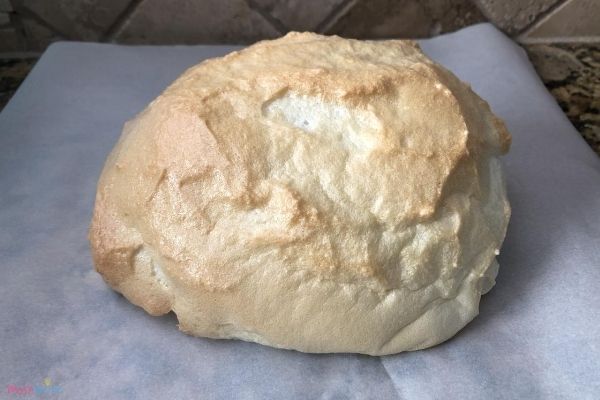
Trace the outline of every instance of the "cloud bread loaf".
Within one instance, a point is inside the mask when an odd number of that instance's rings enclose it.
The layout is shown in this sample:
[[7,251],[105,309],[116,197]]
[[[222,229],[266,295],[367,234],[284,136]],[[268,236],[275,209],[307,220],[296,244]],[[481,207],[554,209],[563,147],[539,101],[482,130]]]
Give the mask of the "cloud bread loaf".
[[450,338],[477,315],[480,297],[494,285],[498,267],[496,258],[505,235],[510,213],[499,156],[509,151],[510,135],[481,98],[445,69],[427,58],[413,41],[361,41],[292,32],[281,39],[264,42],[190,68],[124,127],[123,134],[108,158],[100,178],[89,235],[95,267],[109,285],[153,316],[175,311],[181,331],[202,337],[239,339],[306,352],[350,352],[380,355],[425,348]]

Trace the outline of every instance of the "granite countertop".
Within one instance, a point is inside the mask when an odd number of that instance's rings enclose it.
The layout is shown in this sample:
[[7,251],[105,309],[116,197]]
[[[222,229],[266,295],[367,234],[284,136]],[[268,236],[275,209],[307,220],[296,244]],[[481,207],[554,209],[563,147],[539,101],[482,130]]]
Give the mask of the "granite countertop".
[[10,58],[6,59],[0,59],[0,111],[4,108],[21,83],[36,63],[37,59],[35,58]]
[[579,131],[590,146],[600,155],[600,43],[566,43],[562,44],[541,44],[525,46],[531,60],[546,86],[557,100],[561,107],[575,127]]
[[[552,45],[530,45],[525,47],[533,64],[544,82],[570,120],[586,141],[600,157],[600,45],[578,44],[554,44]],[[0,111],[4,107],[35,64],[37,58],[9,58],[0,60]]]

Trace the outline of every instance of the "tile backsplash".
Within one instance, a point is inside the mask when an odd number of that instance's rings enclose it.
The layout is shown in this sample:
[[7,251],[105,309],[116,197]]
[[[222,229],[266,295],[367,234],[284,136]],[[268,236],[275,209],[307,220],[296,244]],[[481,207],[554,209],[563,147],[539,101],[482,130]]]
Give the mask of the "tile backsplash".
[[359,38],[408,37],[429,37],[483,21],[490,21],[508,34],[524,42],[557,41],[600,36],[600,2],[596,0],[0,0],[0,53],[29,52],[41,52],[51,41],[62,40],[99,41],[126,43],[172,44],[177,43],[250,43],[260,39],[277,37],[291,30],[310,31]]

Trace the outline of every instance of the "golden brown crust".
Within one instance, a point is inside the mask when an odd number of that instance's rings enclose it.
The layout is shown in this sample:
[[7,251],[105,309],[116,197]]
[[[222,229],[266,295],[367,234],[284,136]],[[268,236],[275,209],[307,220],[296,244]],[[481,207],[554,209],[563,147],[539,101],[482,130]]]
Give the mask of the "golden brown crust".
[[448,338],[476,315],[480,294],[493,285],[495,256],[503,240],[510,211],[497,158],[509,150],[510,137],[502,122],[491,113],[489,106],[453,75],[424,56],[416,44],[409,41],[370,42],[294,33],[191,67],[126,127],[100,178],[90,237],[96,268],[111,286],[155,316],[174,309],[182,330],[200,336],[236,338],[304,351],[385,354],[430,346]]

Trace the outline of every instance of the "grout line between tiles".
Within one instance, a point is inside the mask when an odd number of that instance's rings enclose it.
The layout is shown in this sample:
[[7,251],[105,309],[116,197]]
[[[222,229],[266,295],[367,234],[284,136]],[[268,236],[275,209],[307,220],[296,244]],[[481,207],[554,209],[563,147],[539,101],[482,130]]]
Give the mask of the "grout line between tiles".
[[332,11],[315,27],[315,32],[320,33],[327,33],[339,19],[347,13],[357,2],[357,0],[344,0],[332,9]]
[[25,6],[20,6],[18,7],[14,7],[14,13],[18,16],[16,18],[19,22],[19,27],[22,31],[23,36],[27,39],[27,36],[23,27],[21,19],[22,17],[29,18],[35,21],[42,26],[49,30],[53,33],[59,36],[63,39],[68,40],[72,40],[72,37],[65,32],[50,23],[37,14],[37,13]]
[[246,0],[246,3],[251,10],[257,13],[265,20],[276,30],[283,35],[287,33],[290,29],[279,19],[274,16],[268,11],[262,7],[257,4],[254,0]]
[[513,35],[515,38],[525,36],[528,34],[542,22],[546,20],[549,17],[554,14],[554,12],[561,8],[572,0],[560,0],[555,3],[546,10],[541,13],[534,18],[532,22],[525,27],[518,31]]
[[116,35],[129,19],[133,13],[139,6],[144,0],[131,0],[129,4],[125,8],[116,18],[101,37],[100,36],[100,41],[105,42],[112,41]]

